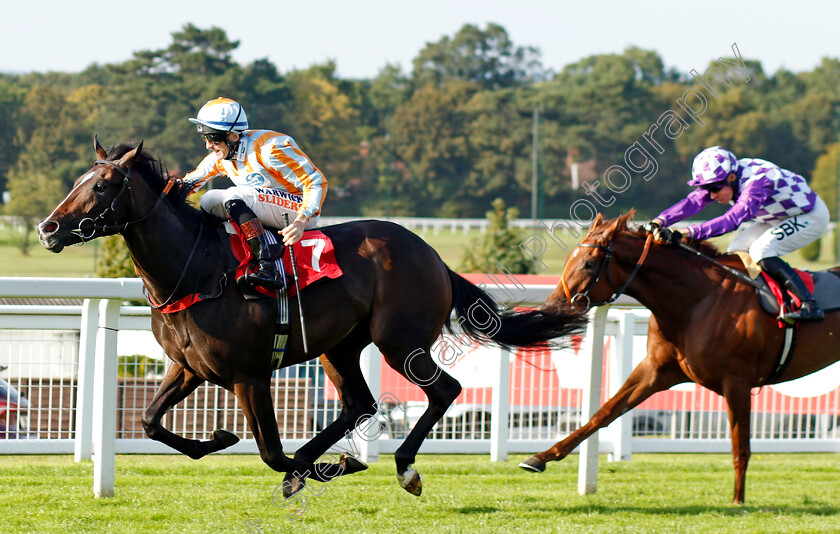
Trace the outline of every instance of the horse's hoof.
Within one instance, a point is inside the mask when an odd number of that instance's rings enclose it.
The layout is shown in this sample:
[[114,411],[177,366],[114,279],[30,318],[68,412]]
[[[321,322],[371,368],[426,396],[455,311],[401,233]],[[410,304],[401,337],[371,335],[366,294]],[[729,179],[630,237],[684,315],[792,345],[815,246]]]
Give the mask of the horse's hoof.
[[400,485],[407,491],[413,495],[420,496],[422,492],[422,479],[420,474],[412,468],[408,468],[404,473],[397,475]]
[[533,456],[527,460],[520,463],[519,467],[527,471],[531,472],[540,473],[545,471],[546,467],[546,463],[538,458],[537,456]]
[[305,488],[305,484],[304,480],[300,477],[290,477],[286,476],[288,477],[283,481],[282,489],[284,498],[287,499],[298,493]]
[[229,447],[239,442],[240,438],[234,434],[226,430],[220,429],[216,429],[213,433],[213,439],[221,444],[225,448]]
[[345,475],[367,470],[369,466],[363,462],[352,456],[342,454],[339,459],[339,463],[343,469],[341,474]]

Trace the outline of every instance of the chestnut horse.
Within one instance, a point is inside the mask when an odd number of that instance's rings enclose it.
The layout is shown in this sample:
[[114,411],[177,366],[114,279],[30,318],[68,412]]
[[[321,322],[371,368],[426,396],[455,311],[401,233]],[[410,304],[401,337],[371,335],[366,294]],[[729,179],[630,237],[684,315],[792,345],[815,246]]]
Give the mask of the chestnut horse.
[[224,430],[215,430],[210,441],[191,440],[175,435],[160,424],[165,413],[207,380],[235,393],[267,466],[286,474],[285,495],[301,490],[306,477],[324,481],[367,468],[360,461],[343,456],[339,464],[313,463],[360,422],[376,413],[375,400],[364,380],[359,364],[361,350],[373,341],[392,368],[422,388],[429,400],[429,407],[395,454],[400,485],[417,496],[422,490],[420,475],[411,467],[421,443],[462,390],[459,383],[439,369],[429,352],[454,308],[461,327],[472,339],[522,347],[580,331],[587,318],[565,307],[520,313],[500,312],[487,294],[449,269],[431,247],[405,228],[388,222],[364,221],[319,228],[332,240],[342,277],[317,281],[300,292],[310,351],[304,351],[296,296],[289,299],[291,331],[281,366],[295,365],[319,355],[326,373],[340,391],[342,407],[339,417],[289,458],[283,452],[271,396],[272,356],[277,307],[273,299],[246,300],[236,284],[226,284],[225,246],[215,231],[221,221],[186,203],[187,188],[169,177],[162,163],[137,147],[122,145],[107,152],[95,141],[97,162],[76,181],[71,192],[37,228],[42,246],[57,253],[67,246],[114,233],[121,233],[153,302],[162,303],[198,292],[217,296],[167,315],[152,307],[152,331],[172,363],[142,420],[147,435],[195,459],[231,446],[239,438]]
[[[633,212],[604,222],[599,214],[588,233],[567,260],[561,282],[546,302],[546,306],[560,306],[569,298],[588,301],[594,305],[605,304],[626,284],[626,292],[651,310],[647,342],[647,356],[633,371],[617,393],[600,408],[588,422],[548,450],[534,456],[519,465],[524,469],[540,472],[545,470],[546,462],[563,459],[584,440],[654,394],[680,383],[692,381],[724,397],[727,401],[735,476],[733,503],[744,502],[746,472],[750,454],[749,432],[752,388],[800,378],[840,360],[835,333],[840,330],[840,313],[827,313],[824,322],[798,324],[798,342],[789,364],[778,378],[769,381],[786,335],[779,327],[776,317],[762,310],[754,287],[713,262],[681,247],[648,242],[649,236],[642,230],[629,230],[626,223]],[[736,255],[721,255],[710,243],[693,241],[691,245],[725,266],[744,271],[741,260]],[[840,267],[831,270],[840,275]]]

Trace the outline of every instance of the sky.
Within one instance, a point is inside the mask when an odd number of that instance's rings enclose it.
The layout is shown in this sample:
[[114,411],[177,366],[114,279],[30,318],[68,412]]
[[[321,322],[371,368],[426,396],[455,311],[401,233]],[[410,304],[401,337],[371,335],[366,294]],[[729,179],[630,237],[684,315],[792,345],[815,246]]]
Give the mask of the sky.
[[396,64],[410,74],[413,59],[426,44],[454,34],[466,23],[484,28],[491,21],[504,27],[516,46],[532,46],[540,49],[543,66],[555,71],[592,54],[621,53],[628,45],[658,52],[666,65],[685,73],[693,69],[703,72],[710,61],[732,53],[731,46],[736,42],[743,58],[759,60],[768,75],[782,67],[795,72],[812,70],[825,57],[840,57],[840,39],[836,31],[840,15],[840,2],[756,0],[682,2],[678,0],[631,1],[493,0],[424,0],[418,3],[401,0],[361,0],[354,2],[331,0],[218,1],[145,0],[138,2],[115,3],[86,0],[44,2],[30,1],[5,2],[0,19],[0,72],[78,72],[93,63],[119,63],[132,58],[133,51],[164,49],[171,43],[171,34],[190,22],[203,29],[216,26],[225,30],[229,39],[241,41],[232,58],[242,65],[267,57],[283,73],[335,60],[339,77],[353,79],[374,78],[386,64]]

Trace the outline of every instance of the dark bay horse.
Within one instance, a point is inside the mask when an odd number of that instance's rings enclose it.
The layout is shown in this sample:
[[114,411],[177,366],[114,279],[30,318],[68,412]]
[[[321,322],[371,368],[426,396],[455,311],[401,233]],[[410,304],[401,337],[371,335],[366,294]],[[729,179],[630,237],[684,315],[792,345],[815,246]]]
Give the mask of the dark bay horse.
[[[568,259],[561,282],[546,302],[547,307],[558,306],[575,296],[594,305],[604,304],[627,282],[626,292],[651,310],[647,343],[647,356],[633,371],[617,393],[602,406],[588,422],[551,448],[526,460],[520,466],[531,471],[544,471],[547,462],[562,459],[584,440],[654,394],[680,383],[692,381],[724,397],[727,401],[735,472],[734,503],[744,502],[746,472],[750,455],[749,432],[752,388],[802,377],[838,361],[840,353],[835,333],[840,331],[840,313],[828,313],[823,323],[799,324],[797,345],[787,368],[778,379],[768,382],[784,340],[784,331],[778,327],[776,318],[761,309],[755,288],[712,262],[680,247],[648,243],[645,231],[628,229],[627,222],[632,213],[604,222],[599,214],[588,233]],[[736,255],[722,255],[708,243],[695,241],[690,244],[722,264],[744,271],[741,261]]]
[[359,363],[361,350],[372,341],[382,352],[388,365],[421,387],[429,398],[429,407],[394,456],[401,485],[416,496],[421,492],[420,475],[410,467],[422,442],[462,389],[458,382],[440,370],[429,352],[454,308],[461,327],[471,338],[520,347],[579,332],[587,318],[565,307],[520,313],[500,312],[487,294],[449,269],[431,247],[405,228],[388,222],[365,221],[320,228],[333,242],[337,261],[344,273],[340,278],[320,280],[300,291],[310,352],[304,353],[296,296],[290,299],[292,329],[282,366],[291,366],[319,355],[326,373],[341,393],[342,409],[338,418],[289,458],[283,453],[270,392],[272,352],[277,308],[273,299],[245,300],[236,284],[223,284],[225,245],[214,230],[221,221],[186,203],[187,188],[168,176],[161,162],[136,147],[121,145],[107,152],[95,141],[97,162],[76,181],[71,192],[38,227],[40,242],[50,251],[59,252],[66,246],[114,233],[122,233],[140,275],[153,301],[161,304],[194,292],[219,293],[217,298],[201,301],[181,311],[164,314],[152,308],[152,331],[172,363],[142,420],[147,435],[195,459],[233,445],[239,438],[224,430],[216,430],[209,441],[191,440],[175,435],[160,424],[162,416],[206,380],[235,393],[267,466],[286,474],[285,495],[301,489],[305,478],[323,481],[367,468],[360,461],[343,456],[339,464],[313,463],[362,420],[376,413],[375,401],[362,376]]

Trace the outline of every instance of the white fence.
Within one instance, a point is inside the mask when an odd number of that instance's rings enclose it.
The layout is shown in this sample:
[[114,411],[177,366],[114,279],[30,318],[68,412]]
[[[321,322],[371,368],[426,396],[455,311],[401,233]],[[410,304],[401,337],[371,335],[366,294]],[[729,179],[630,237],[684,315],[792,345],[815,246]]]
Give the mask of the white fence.
[[[149,307],[119,306],[122,301],[142,298],[140,280],[0,278],[0,296],[84,298],[83,306],[0,306],[0,364],[10,367],[3,376],[30,400],[29,407],[17,407],[17,415],[29,420],[29,430],[16,434],[8,428],[0,433],[0,453],[74,453],[77,460],[94,457],[96,495],[113,494],[114,453],[173,453],[170,448],[146,438],[139,426],[139,418],[159,382],[160,368],[153,362],[116,361],[117,332],[150,329]],[[490,453],[493,460],[502,460],[510,453],[533,453],[548,448],[590,416],[623,381],[635,361],[643,357],[648,312],[627,301],[612,309],[598,308],[578,351],[521,350],[512,354],[500,350],[463,348],[462,354],[436,355],[464,386],[464,392],[424,444],[421,453]],[[612,459],[629,459],[632,452],[727,452],[730,446],[725,404],[721,398],[692,384],[660,393],[580,447],[580,490],[586,493],[595,489],[598,451],[610,453]],[[753,399],[753,451],[840,451],[837,426],[840,391],[830,371],[819,387],[807,384],[808,397],[776,387],[765,388]],[[338,414],[338,398],[316,361],[278,372],[274,386],[275,406],[286,452],[295,450]],[[365,375],[375,396],[381,400],[378,430],[354,440],[363,460],[374,460],[379,453],[393,453],[425,406],[422,393],[382,365],[379,353],[370,346],[363,358]],[[207,384],[169,414],[163,423],[170,429],[189,438],[204,439],[216,428],[226,428],[244,439],[225,452],[250,453],[258,452],[232,394]],[[50,350],[13,351],[10,347],[35,344],[56,345],[53,338],[40,338],[33,332],[78,332],[78,357],[65,347],[52,355],[50,365],[29,361]],[[516,294],[516,301],[542,303],[554,286],[488,288],[499,301]]]
[[[448,230],[452,232],[460,231],[466,234],[473,229],[479,229],[483,234],[487,230],[489,223],[488,218],[443,218],[421,217],[393,217],[386,219],[414,231],[420,230],[433,232],[437,234],[444,230]],[[572,220],[544,219],[536,219],[536,220],[520,218],[509,222],[512,227],[528,229],[551,227],[558,224],[567,228],[574,228],[578,230],[585,230],[588,226],[582,227]],[[336,224],[365,219],[365,217],[346,217],[324,216],[318,220],[321,226]]]

